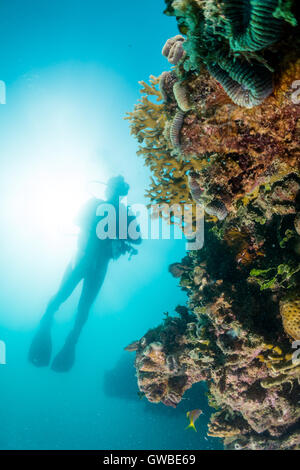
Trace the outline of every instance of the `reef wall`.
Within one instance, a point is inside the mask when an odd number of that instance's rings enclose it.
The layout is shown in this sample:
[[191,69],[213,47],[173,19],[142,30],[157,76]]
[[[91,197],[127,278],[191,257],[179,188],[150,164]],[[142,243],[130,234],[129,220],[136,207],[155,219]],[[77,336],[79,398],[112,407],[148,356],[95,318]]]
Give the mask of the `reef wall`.
[[185,391],[197,382],[205,380],[209,388],[209,402],[217,411],[211,417],[208,434],[223,439],[226,449],[300,449],[300,365],[295,354],[300,335],[300,163],[300,39],[297,12],[292,0],[166,0],[166,13],[176,17],[180,33],[166,42],[162,53],[173,67],[157,78],[151,77],[150,84],[142,82],[142,98],[132,113],[128,113],[132,133],[140,144],[139,152],[154,174],[147,194],[150,202],[171,204],[190,202],[201,204],[206,212],[204,249],[189,252],[183,260],[170,266],[170,272],[180,280],[180,285],[188,294],[188,306],[177,308],[178,316],[164,318],[162,325],[148,332],[129,349],[136,351],[136,365],[139,388],[151,402],[175,406],[180,402]]

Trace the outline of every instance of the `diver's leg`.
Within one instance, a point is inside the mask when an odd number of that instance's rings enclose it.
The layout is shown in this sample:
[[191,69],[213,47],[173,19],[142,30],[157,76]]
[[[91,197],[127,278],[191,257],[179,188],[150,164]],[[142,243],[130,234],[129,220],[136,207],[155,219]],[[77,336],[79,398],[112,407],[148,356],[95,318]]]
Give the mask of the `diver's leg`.
[[83,285],[82,293],[79,301],[77,313],[74,326],[69,336],[69,338],[72,342],[77,343],[82,330],[88,318],[89,313],[91,308],[97,297],[103,284],[106,275],[107,269],[107,262],[94,273],[88,273]]
[[51,329],[55,312],[59,309],[60,305],[69,297],[82,278],[82,274],[79,266],[74,267],[70,263],[65,273],[59,289],[56,295],[51,300],[42,319],[38,330],[34,337],[29,350],[28,358],[31,363],[38,367],[41,367],[49,365],[52,350]]
[[58,372],[66,372],[70,370],[74,363],[76,346],[83,327],[85,324],[88,318],[90,310],[100,290],[105,278],[108,263],[105,261],[95,270],[90,270],[85,277],[82,291],[78,307],[78,309],[74,327],[68,336],[62,349],[55,358],[52,364],[51,368]]
[[42,323],[49,324],[49,322],[51,327],[54,315],[58,310],[62,304],[67,300],[83,277],[83,271],[79,264],[74,267],[72,263],[70,263],[67,268],[65,272],[59,288],[57,292],[51,299],[48,305],[45,313],[42,319]]

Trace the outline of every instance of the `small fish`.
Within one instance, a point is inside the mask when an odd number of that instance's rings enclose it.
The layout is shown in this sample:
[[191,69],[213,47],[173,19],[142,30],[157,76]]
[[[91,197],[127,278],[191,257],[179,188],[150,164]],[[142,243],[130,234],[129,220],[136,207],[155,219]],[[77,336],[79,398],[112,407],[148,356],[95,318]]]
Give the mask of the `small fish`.
[[140,341],[135,341],[133,342],[124,348],[125,351],[133,352],[138,350],[140,345]]
[[141,400],[145,397],[145,393],[143,392],[139,392],[141,391],[137,392],[137,394],[140,400]]
[[190,422],[186,429],[191,428],[193,428],[196,433],[197,431],[195,424],[196,421],[203,412],[199,409],[194,409],[196,410],[188,411],[186,415]]

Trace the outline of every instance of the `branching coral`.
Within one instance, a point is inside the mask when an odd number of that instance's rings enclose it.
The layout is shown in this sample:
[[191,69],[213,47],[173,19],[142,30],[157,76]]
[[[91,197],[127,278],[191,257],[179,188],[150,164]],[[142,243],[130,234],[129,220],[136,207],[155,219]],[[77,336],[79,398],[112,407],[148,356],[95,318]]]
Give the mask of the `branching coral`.
[[[150,168],[153,173],[152,185],[148,193],[151,200],[156,200],[156,202],[166,202],[170,200],[172,194],[171,187],[174,183],[175,178],[178,182],[178,199],[182,198],[182,186],[184,185],[185,171],[184,166],[171,155],[172,147],[169,136],[164,131],[167,123],[168,105],[160,102],[162,101],[162,95],[157,86],[159,83],[159,78],[150,77],[150,86],[141,81],[142,89],[142,98],[132,113],[128,113],[128,117],[125,118],[131,122],[131,132],[137,139],[141,145],[138,154],[144,157],[146,165]],[[163,89],[167,81],[172,83],[173,77],[163,75],[160,85]],[[155,179],[159,181],[163,181],[164,185],[158,189]],[[149,98],[156,97],[157,104]],[[173,194],[177,192],[173,190]]]
[[[130,120],[131,134],[135,136],[140,144],[137,154],[144,157],[145,163],[150,169],[153,175],[152,182],[147,194],[151,202],[174,204],[178,203],[191,202],[187,182],[187,175],[190,170],[202,168],[203,162],[192,156],[184,160],[180,159],[173,148],[181,146],[181,130],[185,114],[177,108],[177,104],[173,92],[173,88],[176,78],[172,73],[165,72],[160,78],[150,77],[150,85],[140,81],[142,87],[141,92],[143,96],[139,103],[135,107],[134,111],[127,114],[126,120]],[[156,97],[156,103],[151,99]]]

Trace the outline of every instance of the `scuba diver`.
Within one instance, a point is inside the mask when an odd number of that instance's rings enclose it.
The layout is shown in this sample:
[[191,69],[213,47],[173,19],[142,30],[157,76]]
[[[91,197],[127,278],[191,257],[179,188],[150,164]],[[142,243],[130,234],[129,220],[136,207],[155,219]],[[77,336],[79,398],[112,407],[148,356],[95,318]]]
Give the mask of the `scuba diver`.
[[[77,252],[74,259],[67,268],[58,291],[50,301],[40,323],[39,328],[33,339],[29,352],[29,361],[37,367],[49,366],[52,351],[51,330],[55,314],[63,303],[68,299],[78,284],[83,280],[83,284],[74,326],[68,336],[62,349],[53,360],[51,367],[55,372],[68,372],[72,367],[75,360],[75,351],[82,329],[88,318],[90,310],[103,284],[110,259],[117,259],[123,254],[127,253],[131,256],[137,254],[137,250],[131,244],[141,244],[140,228],[135,216],[131,214],[130,209],[120,202],[128,194],[129,186],[121,175],[110,179],[107,184],[105,202],[94,197],[86,203],[75,222],[80,228]],[[102,213],[108,205],[113,206],[115,217],[115,236],[110,238],[105,235],[100,238],[97,230],[99,222],[104,220]],[[126,217],[126,237],[120,235],[121,225],[120,219],[124,216],[124,212]],[[129,225],[135,229],[135,237],[128,236],[128,229]],[[99,209],[103,208],[99,216]]]

